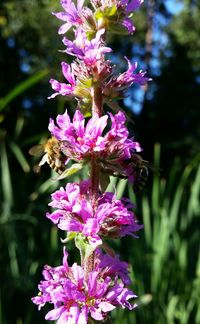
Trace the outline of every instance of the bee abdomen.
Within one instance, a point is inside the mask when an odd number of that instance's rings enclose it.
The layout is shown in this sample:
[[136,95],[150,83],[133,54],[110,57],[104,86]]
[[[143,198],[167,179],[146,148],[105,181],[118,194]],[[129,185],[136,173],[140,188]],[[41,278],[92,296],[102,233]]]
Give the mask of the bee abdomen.
[[62,161],[57,158],[55,158],[55,159],[50,156],[48,156],[48,163],[51,168],[56,172],[59,174],[62,174],[63,170],[64,172],[65,167],[64,163]]

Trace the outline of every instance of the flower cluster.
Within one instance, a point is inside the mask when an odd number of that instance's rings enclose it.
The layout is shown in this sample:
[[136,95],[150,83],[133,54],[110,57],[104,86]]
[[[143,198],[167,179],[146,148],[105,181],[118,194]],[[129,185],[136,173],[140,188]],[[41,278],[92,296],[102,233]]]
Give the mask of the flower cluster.
[[134,11],[140,6],[143,0],[109,0],[91,0],[92,8],[84,7],[84,0],[77,1],[77,8],[71,0],[61,0],[61,4],[65,12],[54,13],[55,16],[65,22],[59,29],[59,34],[64,34],[72,27],[74,27],[75,40],[73,41],[64,36],[63,43],[67,48],[63,51],[70,55],[75,56],[75,61],[70,65],[62,61],[62,74],[68,83],[63,83],[53,79],[50,80],[52,88],[55,92],[48,98],[53,98],[58,95],[74,97],[76,98],[81,109],[90,110],[91,106],[93,85],[96,83],[100,84],[102,93],[102,100],[108,104],[115,98],[124,97],[125,92],[133,82],[143,86],[149,79],[142,70],[137,71],[137,62],[132,63],[125,57],[128,63],[128,70],[121,74],[116,75],[115,67],[105,58],[105,54],[113,50],[105,45],[106,32],[116,32],[122,31],[123,25],[127,33],[132,33],[135,29],[133,23],[129,16]]
[[119,32],[119,27],[122,33],[123,26],[125,28],[124,32],[132,33],[136,30],[132,20],[130,18],[130,14],[136,10],[140,7],[144,0],[114,0],[110,1],[106,0],[92,0],[91,2],[93,11],[89,7],[84,7],[84,0],[77,0],[77,8],[71,0],[61,0],[61,4],[65,12],[53,13],[57,18],[65,22],[59,29],[58,33],[63,34],[67,32],[71,27],[75,27],[79,26],[86,32],[90,35],[92,35],[100,29],[100,28],[105,27],[111,32]]
[[[134,155],[142,150],[139,143],[132,139],[128,138],[129,134],[128,130],[125,125],[126,119],[124,113],[120,111],[114,115],[110,113],[110,120],[108,120],[107,114],[99,118],[97,114],[91,117],[86,124],[83,114],[78,109],[75,113],[72,122],[67,111],[62,115],[58,115],[56,120],[57,126],[52,119],[50,119],[49,130],[54,137],[61,142],[61,151],[67,158],[80,163],[90,162],[94,156],[103,169],[111,174],[119,174],[130,177],[134,170],[129,167],[131,159]],[[108,127],[109,121],[110,123],[110,130],[105,131]]]
[[[62,73],[64,77],[69,83],[61,83],[54,79],[50,80],[52,88],[55,92],[48,98],[53,98],[58,95],[76,97],[79,103],[80,107],[82,107],[87,99],[88,105],[91,105],[91,92],[92,86],[96,80],[96,75],[100,76],[102,80],[102,93],[104,101],[109,104],[109,100],[116,98],[123,98],[126,90],[134,83],[141,85],[143,85],[152,79],[145,76],[146,73],[141,70],[136,73],[137,65],[136,61],[133,64],[126,58],[128,65],[127,71],[117,76],[112,76],[112,68],[109,61],[102,62],[99,58],[106,52],[110,51],[108,47],[94,48],[88,50],[88,46],[83,45],[80,49],[71,42],[64,39],[65,44],[69,43],[69,47],[66,52],[72,55],[82,58],[82,62],[85,66],[80,65],[79,61],[75,62],[70,65],[62,61]],[[107,75],[111,75],[109,79]],[[84,40],[82,40],[82,41],[84,45]]]
[[[134,212],[135,206],[126,198],[118,199],[115,193],[105,191],[100,179],[104,175],[109,179],[110,175],[127,178],[135,184],[142,170],[142,159],[139,154],[142,150],[140,144],[131,137],[125,124],[126,120],[125,114],[120,110],[114,114],[110,112],[104,112],[105,104],[112,108],[117,106],[116,101],[124,96],[127,89],[134,83],[143,85],[150,80],[143,71],[137,69],[137,63],[129,60],[125,57],[129,67],[121,74],[106,56],[113,50],[106,43],[107,32],[116,33],[120,30],[126,34],[135,32],[135,27],[130,15],[140,6],[143,0],[92,0],[88,8],[84,4],[84,0],[77,0],[76,4],[69,0],[61,0],[61,5],[64,11],[53,14],[65,23],[59,28],[59,34],[64,34],[73,28],[74,40],[64,35],[62,42],[66,48],[62,51],[76,59],[70,64],[62,62],[62,73],[66,81],[60,82],[52,78],[50,83],[54,93],[48,98],[53,98],[59,95],[76,99],[78,103],[77,110],[71,119],[68,110],[57,116],[56,121],[50,118],[49,129],[52,136],[45,148],[45,154],[40,164],[47,162],[56,172],[62,173],[58,180],[80,170],[86,163],[89,167],[89,178],[79,183],[68,183],[52,194],[50,204],[51,210],[46,215],[56,226],[67,234],[64,244],[73,239],[80,253],[81,265],[75,263],[71,266],[68,265],[66,249],[64,247],[63,265],[56,267],[45,266],[43,272],[44,279],[39,284],[39,294],[31,299],[40,308],[49,303],[54,307],[46,315],[45,320],[57,320],[58,324],[74,323],[81,324],[87,323],[90,318],[98,321],[107,320],[109,312],[118,307],[126,308],[131,310],[137,307],[135,303],[131,304],[128,300],[137,297],[127,286],[131,284],[128,272],[128,264],[121,261],[104,239],[120,239],[128,234],[137,238],[137,233],[143,226],[139,224]],[[70,167],[66,166],[70,160],[72,164]]]
[[93,262],[94,267],[86,278],[84,268],[74,263],[72,267],[69,266],[67,260],[68,254],[64,248],[63,265],[58,267],[53,268],[49,266],[45,266],[43,273],[44,280],[40,282],[39,287],[40,292],[39,296],[33,297],[32,301],[41,309],[47,302],[53,304],[54,309],[48,312],[45,317],[46,320],[58,320],[57,324],[69,324],[73,323],[82,324],[86,324],[89,316],[96,320],[104,320],[109,312],[119,306],[131,310],[136,307],[136,304],[130,304],[128,300],[137,296],[124,286],[130,282],[126,263],[120,262],[118,258],[111,257],[103,254],[96,249]]
[[64,189],[62,186],[59,190],[52,194],[52,200],[48,205],[57,209],[51,213],[47,213],[47,217],[63,231],[81,233],[87,238],[90,245],[96,247],[102,244],[101,237],[114,238],[119,238],[128,235],[135,236],[135,232],[141,229],[143,226],[138,224],[135,216],[132,210],[134,207],[129,200],[118,200],[113,193],[107,192],[101,195],[99,194],[95,209],[93,208],[92,203],[89,199],[90,189],[90,182],[85,182],[78,184],[72,183],[68,183]]

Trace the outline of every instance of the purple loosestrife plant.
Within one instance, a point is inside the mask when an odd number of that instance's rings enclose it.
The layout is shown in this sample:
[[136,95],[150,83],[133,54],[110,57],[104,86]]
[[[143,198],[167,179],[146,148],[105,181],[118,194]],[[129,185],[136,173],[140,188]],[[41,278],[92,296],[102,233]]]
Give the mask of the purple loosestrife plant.
[[54,92],[49,98],[53,98],[58,95],[74,98],[77,102],[77,109],[72,119],[66,110],[64,114],[57,116],[56,121],[50,118],[49,129],[52,136],[52,143],[51,151],[45,150],[45,156],[39,164],[46,162],[55,170],[59,172],[59,164],[65,169],[57,179],[64,179],[69,175],[79,171],[87,163],[90,171],[89,178],[79,183],[68,183],[52,194],[50,205],[54,210],[45,214],[58,228],[65,232],[63,244],[73,239],[80,252],[81,264],[69,266],[67,260],[68,255],[64,247],[63,265],[54,268],[46,265],[43,271],[43,279],[38,286],[39,294],[31,299],[40,309],[47,303],[51,304],[52,308],[46,315],[45,320],[57,320],[58,324],[74,323],[83,324],[91,320],[101,321],[106,320],[110,312],[117,307],[127,308],[131,310],[136,307],[136,303],[128,301],[137,296],[127,287],[131,282],[129,276],[127,263],[121,261],[104,239],[119,239],[127,235],[137,237],[137,233],[143,226],[139,224],[134,212],[135,207],[128,198],[117,199],[115,194],[105,191],[110,175],[129,179],[134,184],[137,180],[138,168],[142,160],[139,154],[142,150],[139,143],[129,136],[125,114],[120,110],[114,114],[105,111],[105,104],[116,107],[116,101],[124,97],[127,89],[134,83],[143,85],[150,80],[143,71],[138,70],[136,62],[132,62],[125,57],[129,67],[125,72],[118,74],[114,65],[105,56],[113,50],[106,45],[106,35],[110,32],[121,32],[126,34],[135,32],[135,27],[130,17],[132,12],[139,8],[143,0],[91,0],[90,6],[86,7],[83,0],[77,0],[76,4],[69,0],[61,0],[61,5],[64,11],[53,14],[59,19],[64,21],[58,32],[63,35],[73,28],[75,38],[71,41],[66,34],[62,40],[65,48],[63,52],[75,58],[71,64],[62,61],[62,73],[66,81],[61,82],[51,78],[50,83]]

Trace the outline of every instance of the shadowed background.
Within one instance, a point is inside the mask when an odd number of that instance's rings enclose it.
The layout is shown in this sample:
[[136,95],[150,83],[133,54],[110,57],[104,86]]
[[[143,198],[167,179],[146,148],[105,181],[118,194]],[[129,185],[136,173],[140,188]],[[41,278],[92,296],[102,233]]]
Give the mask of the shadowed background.
[[[149,179],[143,191],[135,196],[132,187],[122,180],[111,179],[110,190],[116,187],[119,198],[123,195],[129,196],[137,205],[136,214],[145,227],[138,240],[127,238],[111,243],[123,260],[128,260],[130,264],[133,289],[139,297],[138,303],[140,307],[132,313],[123,310],[113,311],[112,322],[119,324],[137,323],[174,324],[200,323],[200,255],[199,251],[200,199],[200,154],[200,43],[199,39],[200,27],[200,1],[185,0],[169,1],[148,0],[133,17],[137,29],[134,36],[109,35],[109,43],[113,49],[112,57],[117,67],[127,68],[123,56],[139,61],[139,68],[146,70],[153,80],[146,88],[132,87],[127,98],[120,103],[129,117],[129,126],[131,134],[141,143],[144,150],[143,157],[152,163],[159,169],[159,173],[150,172]],[[1,183],[0,230],[0,324],[20,324],[45,323],[44,316],[48,307],[38,313],[36,306],[31,303],[30,298],[38,293],[37,288],[44,264],[55,266],[61,263],[62,245],[59,238],[64,236],[44,216],[48,209],[49,195],[65,182],[51,181],[55,176],[46,165],[40,174],[33,174],[32,167],[37,162],[27,154],[31,146],[44,141],[49,135],[47,129],[49,117],[54,117],[59,113],[63,113],[66,107],[73,112],[75,108],[75,102],[59,98],[47,100],[52,91],[48,82],[51,77],[61,79],[60,64],[62,60],[70,60],[62,53],[57,52],[64,47],[57,32],[60,22],[51,15],[51,11],[60,11],[58,0],[3,0],[0,4],[0,158],[1,168],[0,179]],[[70,262],[78,261],[78,255],[71,243],[66,247],[71,255]],[[83,173],[68,180],[78,181],[88,175]]]

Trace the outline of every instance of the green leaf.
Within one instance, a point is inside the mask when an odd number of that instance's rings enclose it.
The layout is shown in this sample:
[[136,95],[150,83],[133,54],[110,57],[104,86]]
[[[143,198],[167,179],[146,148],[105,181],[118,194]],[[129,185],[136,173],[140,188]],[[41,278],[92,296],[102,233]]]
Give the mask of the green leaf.
[[153,296],[150,294],[146,294],[141,296],[140,296],[138,300],[137,301],[137,305],[140,306],[144,306],[149,304],[152,300]]
[[16,143],[12,142],[10,142],[10,147],[17,160],[21,166],[24,172],[27,173],[30,171],[30,167],[27,161],[26,160],[24,155],[20,148]]
[[75,238],[75,244],[78,249],[79,249],[82,260],[82,261],[86,259],[94,252],[95,248],[96,247],[91,246],[91,244],[89,244],[88,239],[82,234],[78,233]]
[[24,116],[19,116],[17,119],[14,133],[14,137],[15,139],[19,138],[20,134],[21,135],[24,125],[25,119],[24,121]]
[[152,238],[152,233],[151,220],[150,216],[151,206],[150,206],[148,198],[145,195],[142,200],[142,210],[144,226],[144,230],[146,242],[148,246],[151,246]]
[[117,12],[117,8],[115,4],[114,6],[107,8],[106,8],[105,12],[105,16],[110,17],[114,16],[114,14],[115,16]]
[[111,24],[110,24],[109,28],[109,32],[114,34],[127,35],[128,33],[127,29],[125,27],[121,25],[116,25],[118,24],[114,25],[113,23]]
[[127,179],[120,179],[117,185],[116,192],[117,190],[117,198],[120,199],[123,197],[126,187],[128,182]]
[[91,78],[87,78],[89,79],[79,79],[79,80],[82,84],[88,88],[90,88],[91,87],[93,83],[93,79]]
[[[110,7],[108,7],[102,11],[99,9],[96,11],[95,16],[95,17],[97,20],[103,18],[111,17],[115,16],[117,12],[117,8],[115,4],[114,6]],[[121,26],[120,27],[121,29]]]
[[65,179],[65,178],[74,174],[79,171],[83,168],[83,164],[81,163],[76,163],[74,164],[69,168],[64,171],[60,176],[55,179],[56,180],[60,180]]
[[11,176],[8,161],[6,149],[4,140],[3,139],[0,146],[1,166],[1,171],[2,169],[1,176],[1,180],[3,193],[6,206],[10,209],[13,204],[13,192],[12,187]]
[[61,242],[63,243],[67,243],[67,242],[72,240],[75,239],[75,238],[77,234],[76,232],[67,232],[67,237],[64,239],[61,238]]
[[95,37],[96,33],[96,31],[87,31],[86,34],[88,40],[90,41]]
[[111,176],[110,179],[110,183],[107,189],[108,193],[110,191],[116,190],[115,189],[117,182],[117,177]]
[[95,14],[95,17],[97,20],[102,18],[105,17],[104,13],[99,9],[98,9]]
[[110,182],[110,178],[108,174],[103,172],[101,172],[100,177],[100,187],[102,192],[105,192]]
[[167,317],[169,323],[174,323],[174,318],[175,312],[177,309],[177,305],[179,301],[179,300],[178,296],[174,295],[176,296],[172,296],[168,305],[166,313]]
[[49,72],[48,68],[44,70],[40,71],[19,84],[7,94],[4,98],[0,99],[0,111],[4,109],[9,103],[28,89],[32,87],[32,86],[36,84],[46,76]]

